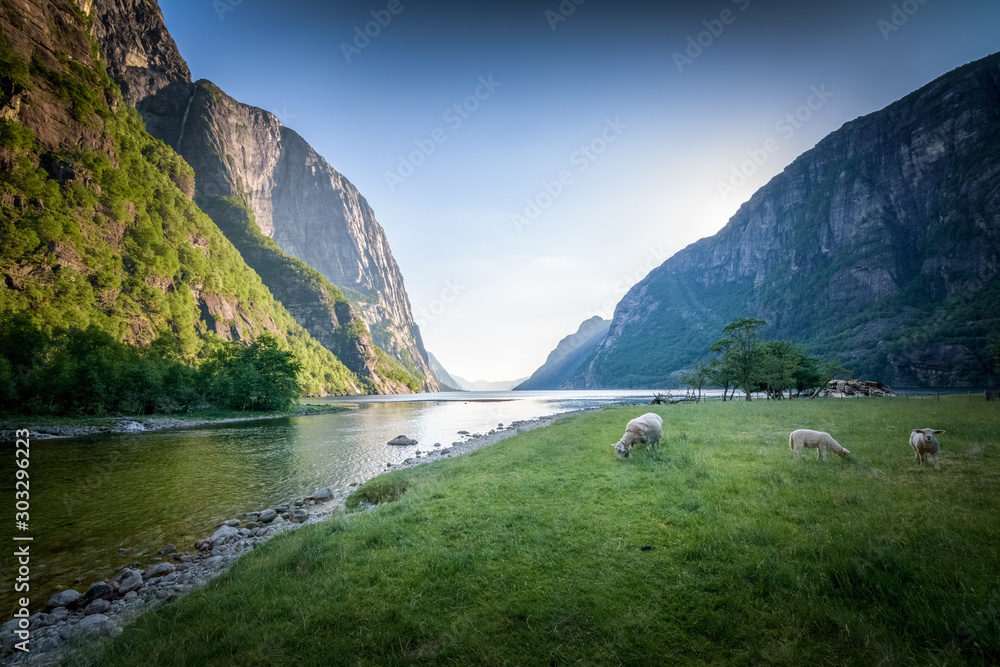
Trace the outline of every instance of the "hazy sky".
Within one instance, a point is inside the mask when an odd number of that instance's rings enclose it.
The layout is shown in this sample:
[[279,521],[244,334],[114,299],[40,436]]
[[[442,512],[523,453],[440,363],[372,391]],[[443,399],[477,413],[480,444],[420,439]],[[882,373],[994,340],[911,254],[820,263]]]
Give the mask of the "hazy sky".
[[810,3],[773,0],[720,0],[674,3],[561,0],[506,2],[391,0],[332,2],[236,0],[160,0],[167,24],[196,79],[208,78],[238,100],[273,111],[360,189],[387,233],[428,348],[450,372],[471,379],[509,380],[533,373],[556,343],[595,313],[610,318],[617,300],[652,268],[686,245],[718,231],[752,193],[825,135],[859,116],[879,109],[952,69],[1000,49],[1000,2],[927,0]]

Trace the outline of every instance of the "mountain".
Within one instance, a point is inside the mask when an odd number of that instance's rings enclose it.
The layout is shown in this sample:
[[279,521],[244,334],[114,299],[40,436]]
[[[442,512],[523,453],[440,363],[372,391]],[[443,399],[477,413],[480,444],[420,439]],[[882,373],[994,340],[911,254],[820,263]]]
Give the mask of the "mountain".
[[557,390],[573,378],[598,344],[604,340],[611,326],[611,321],[595,316],[582,323],[577,332],[562,339],[548,356],[545,363],[525,381],[515,387],[514,390]]
[[433,374],[439,382],[441,391],[461,391],[459,382],[453,378],[443,366],[433,353],[428,352],[428,360],[430,368]]
[[802,155],[753,195],[719,233],[682,249],[633,287],[618,305],[608,335],[569,385],[576,388],[655,387],[672,383],[671,374],[704,357],[727,323],[748,315],[768,321],[762,335],[802,342],[812,354],[840,359],[855,375],[896,385],[965,386],[997,382],[987,345],[1000,328],[1000,53],[956,69],[882,110],[849,122]]
[[[26,0],[0,7],[0,282],[0,314],[23,314],[42,330],[93,325],[127,343],[144,344],[166,334],[181,357],[192,358],[220,339],[254,340],[266,332],[284,340],[303,367],[304,390],[310,393],[349,393],[408,390],[398,377],[403,369],[379,358],[365,328],[341,308],[331,330],[339,346],[339,358],[296,322],[211,218],[194,203],[195,173],[172,149],[146,132],[142,120],[100,63],[90,1]],[[330,288],[325,295],[338,305],[345,300]],[[150,75],[146,83],[155,87],[159,75]]]
[[[187,66],[166,29],[158,6],[146,0],[95,0],[95,29],[110,76],[121,85],[126,100],[140,111],[151,134],[176,150],[196,171],[194,199],[203,208],[223,216],[236,212],[224,199],[236,200],[243,209],[232,219],[216,220],[226,233],[249,220],[282,251],[313,268],[341,292],[370,330],[373,343],[388,352],[428,391],[438,390],[418,328],[414,321],[402,277],[383,230],[367,202],[347,179],[337,172],[298,134],[282,125],[275,114],[235,101],[207,79],[193,82]],[[329,322],[341,319],[332,310],[332,300],[319,291],[307,295],[294,276],[265,271],[251,261],[273,293],[293,291],[292,301],[308,304],[304,312],[293,303],[286,304],[293,316],[321,341]],[[317,314],[324,303],[331,315]]]
[[507,381],[490,381],[482,380],[470,381],[458,376],[453,375],[451,376],[458,384],[458,388],[463,391],[487,391],[491,392],[506,391],[508,392],[528,378],[521,378],[517,380]]

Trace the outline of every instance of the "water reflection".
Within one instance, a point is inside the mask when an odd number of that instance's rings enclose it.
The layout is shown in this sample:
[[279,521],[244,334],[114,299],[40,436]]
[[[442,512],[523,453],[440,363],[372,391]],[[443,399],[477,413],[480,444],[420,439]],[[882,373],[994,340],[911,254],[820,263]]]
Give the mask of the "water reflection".
[[[439,443],[446,446],[459,439],[457,431],[486,432],[500,424],[606,404],[647,401],[651,392],[485,392],[404,397],[369,397],[327,401],[351,403],[351,409],[341,413],[170,431],[33,441],[31,448],[31,598],[33,607],[39,606],[59,587],[82,588],[115,572],[119,566],[138,561],[145,566],[161,547],[171,542],[184,551],[224,520],[310,494],[325,485],[341,490],[384,471],[387,462],[398,463]],[[0,464],[4,498],[13,499],[13,456],[5,456]],[[9,615],[14,610],[14,590],[6,586],[0,593],[0,608]],[[406,435],[419,441],[415,447],[396,447],[385,444],[397,435]],[[13,572],[12,550],[4,550],[0,563],[5,573]]]

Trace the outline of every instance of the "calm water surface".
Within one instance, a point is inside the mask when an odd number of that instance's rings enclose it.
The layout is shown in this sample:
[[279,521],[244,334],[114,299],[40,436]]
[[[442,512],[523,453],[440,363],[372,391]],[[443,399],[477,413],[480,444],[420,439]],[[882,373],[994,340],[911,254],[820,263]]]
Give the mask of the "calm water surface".
[[[30,487],[31,591],[32,609],[43,604],[54,591],[69,586],[83,592],[91,582],[111,576],[120,566],[137,561],[145,567],[164,544],[176,544],[179,551],[188,550],[222,521],[311,494],[319,488],[347,489],[350,483],[365,481],[386,469],[386,462],[398,463],[439,443],[446,446],[460,439],[456,431],[486,432],[500,424],[604,405],[649,402],[651,391],[603,392],[489,392],[338,398],[326,402],[351,404],[349,412],[168,431],[31,441]],[[4,584],[0,594],[0,608],[6,621],[14,609],[12,549],[5,548],[0,556]],[[13,445],[8,445],[0,463],[0,486],[6,506],[12,508],[14,472]],[[420,443],[412,447],[396,447],[385,444],[396,435],[407,435]],[[11,537],[13,525],[2,533]]]

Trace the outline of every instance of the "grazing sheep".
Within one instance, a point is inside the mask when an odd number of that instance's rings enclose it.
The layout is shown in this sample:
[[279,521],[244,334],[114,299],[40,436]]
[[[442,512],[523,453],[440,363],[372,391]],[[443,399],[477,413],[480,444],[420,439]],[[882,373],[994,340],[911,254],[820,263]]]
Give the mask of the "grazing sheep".
[[651,446],[658,452],[660,441],[662,437],[662,419],[659,415],[652,413],[647,413],[628,422],[625,433],[618,443],[613,445],[618,460],[631,457],[631,447],[638,443],[646,443],[648,452]]
[[792,431],[789,438],[789,445],[796,458],[799,458],[802,448],[816,448],[818,456],[827,461],[827,452],[832,452],[846,459],[851,452],[843,447],[827,433],[804,429]]
[[929,457],[933,457],[934,465],[935,469],[939,470],[939,457],[940,445],[938,440],[935,436],[945,432],[944,430],[924,429],[914,429],[911,433],[909,442],[915,453],[918,464],[922,465],[929,462]]

